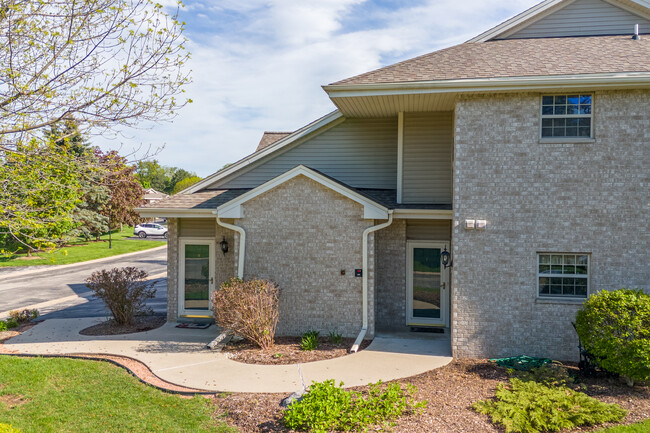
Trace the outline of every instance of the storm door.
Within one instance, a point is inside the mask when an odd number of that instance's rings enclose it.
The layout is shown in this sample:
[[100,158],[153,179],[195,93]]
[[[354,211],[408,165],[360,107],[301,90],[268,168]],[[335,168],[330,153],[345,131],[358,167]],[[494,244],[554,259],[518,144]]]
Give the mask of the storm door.
[[211,316],[210,307],[210,299],[214,289],[214,268],[215,252],[214,240],[192,240],[180,239],[179,293],[179,316]]
[[407,241],[407,325],[414,326],[420,325],[447,326],[448,320],[449,291],[448,284],[448,269],[444,269],[441,263],[441,253],[447,244],[440,242]]

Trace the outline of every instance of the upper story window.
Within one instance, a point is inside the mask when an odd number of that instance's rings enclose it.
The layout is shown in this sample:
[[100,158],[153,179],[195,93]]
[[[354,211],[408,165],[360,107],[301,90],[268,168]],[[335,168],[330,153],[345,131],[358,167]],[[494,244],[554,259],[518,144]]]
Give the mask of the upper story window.
[[593,138],[592,117],[592,104],[593,100],[592,95],[586,94],[572,94],[568,95],[552,95],[542,96],[541,127],[541,138]]
[[566,254],[538,253],[538,285],[540,297],[587,297],[589,286],[589,274],[590,258],[588,254]]

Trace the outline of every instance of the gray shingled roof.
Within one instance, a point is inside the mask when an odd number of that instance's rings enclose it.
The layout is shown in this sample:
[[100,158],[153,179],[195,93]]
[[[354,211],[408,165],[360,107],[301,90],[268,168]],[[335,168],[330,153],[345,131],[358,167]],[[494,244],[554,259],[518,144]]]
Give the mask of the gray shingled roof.
[[291,134],[291,132],[279,132],[265,131],[256,149],[256,152],[261,150],[270,145]]
[[616,36],[523,39],[501,40],[478,43],[465,43],[431,53],[333,83],[331,85],[354,85],[464,79],[582,74],[636,72],[650,72],[650,37],[643,37],[639,40],[632,40],[631,35]]
[[235,189],[225,190],[221,190],[203,191],[190,194],[177,194],[151,204],[143,206],[140,208],[167,209],[215,209],[219,206],[229,201],[250,190],[251,189]]

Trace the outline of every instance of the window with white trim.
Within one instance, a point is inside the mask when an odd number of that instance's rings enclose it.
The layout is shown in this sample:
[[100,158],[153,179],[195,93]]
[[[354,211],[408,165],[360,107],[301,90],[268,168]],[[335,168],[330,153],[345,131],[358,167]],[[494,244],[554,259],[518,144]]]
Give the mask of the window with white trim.
[[541,138],[593,138],[592,106],[593,99],[591,94],[571,94],[569,95],[548,95],[542,96],[541,119]]
[[574,254],[538,253],[538,292],[540,297],[563,297],[586,298],[589,290],[589,278],[590,254]]

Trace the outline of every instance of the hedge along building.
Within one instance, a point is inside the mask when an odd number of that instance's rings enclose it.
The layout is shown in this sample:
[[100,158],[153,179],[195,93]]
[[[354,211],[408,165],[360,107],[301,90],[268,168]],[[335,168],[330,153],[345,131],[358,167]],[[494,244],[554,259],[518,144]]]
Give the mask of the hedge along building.
[[[524,354],[566,359],[577,358],[576,339],[570,323],[585,297],[602,289],[650,286],[648,213],[650,170],[650,34],[650,3],[638,0],[547,0],[465,43],[324,86],[338,110],[292,133],[266,134],[255,153],[170,198],[139,210],[143,216],[163,216],[169,219],[168,319],[173,321],[186,316],[209,315],[209,294],[230,276],[270,278],[281,286],[279,334],[298,334],[310,329],[370,339],[378,329],[405,329],[409,326],[437,326],[450,333],[454,357],[479,357]],[[446,250],[452,254],[448,268],[441,263]]]

